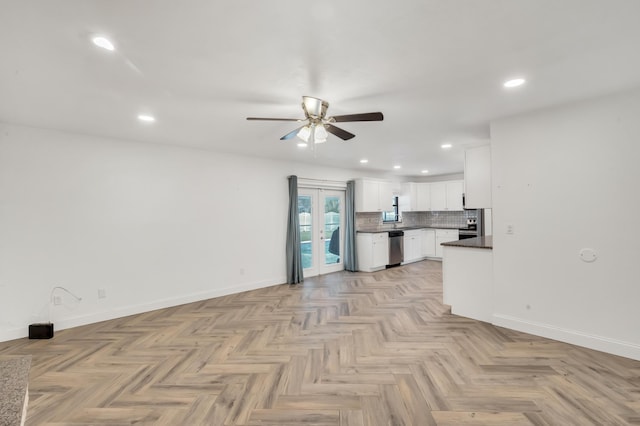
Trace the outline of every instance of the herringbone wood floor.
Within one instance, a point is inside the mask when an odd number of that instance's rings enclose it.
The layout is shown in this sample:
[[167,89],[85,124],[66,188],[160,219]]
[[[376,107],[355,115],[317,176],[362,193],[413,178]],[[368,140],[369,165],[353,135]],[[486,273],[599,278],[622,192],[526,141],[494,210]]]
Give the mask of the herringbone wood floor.
[[441,301],[441,268],[438,262],[427,261],[375,273],[338,273],[311,279],[298,286],[281,285],[57,332],[53,340],[30,341],[25,339],[0,344],[0,355],[33,354],[30,386],[29,425],[120,425],[141,424],[174,425],[544,425],[611,425],[640,424],[640,362],[634,361],[496,327],[450,314]]

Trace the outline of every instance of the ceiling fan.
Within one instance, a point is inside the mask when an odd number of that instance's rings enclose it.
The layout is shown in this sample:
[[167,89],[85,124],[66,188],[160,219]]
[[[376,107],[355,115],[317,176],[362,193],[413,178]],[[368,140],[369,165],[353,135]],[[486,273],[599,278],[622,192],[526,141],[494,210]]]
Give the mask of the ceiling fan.
[[329,104],[327,101],[317,98],[308,96],[303,96],[302,108],[305,115],[305,119],[276,118],[247,117],[247,120],[288,121],[304,122],[304,125],[288,133],[280,138],[282,140],[288,140],[296,136],[303,140],[314,144],[326,142],[329,132],[344,140],[352,139],[355,135],[332,124],[342,122],[369,121],[383,121],[383,113],[377,112],[333,116],[327,117],[326,114]]

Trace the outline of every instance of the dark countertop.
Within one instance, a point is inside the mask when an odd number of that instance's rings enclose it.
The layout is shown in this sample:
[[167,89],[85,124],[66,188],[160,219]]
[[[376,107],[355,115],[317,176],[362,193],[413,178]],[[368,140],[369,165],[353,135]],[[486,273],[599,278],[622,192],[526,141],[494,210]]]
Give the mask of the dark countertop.
[[29,379],[29,373],[31,362],[31,356],[0,356],[0,425],[12,426],[21,424],[23,410]]
[[468,248],[493,249],[492,236],[483,236],[479,237],[466,239],[456,241],[446,242],[441,244],[442,246],[461,247]]
[[377,229],[364,229],[355,231],[358,233],[387,233],[391,231],[397,231],[395,230],[405,231],[421,229],[445,229],[458,230],[460,227],[446,227],[442,226],[438,227],[420,226],[411,226],[407,227],[400,227],[393,229],[387,229],[383,230]]

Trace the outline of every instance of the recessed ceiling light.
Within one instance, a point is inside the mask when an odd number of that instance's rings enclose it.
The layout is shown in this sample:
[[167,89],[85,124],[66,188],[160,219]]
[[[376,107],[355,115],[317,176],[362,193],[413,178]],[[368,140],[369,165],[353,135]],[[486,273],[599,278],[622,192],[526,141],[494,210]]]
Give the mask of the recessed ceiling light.
[[526,81],[525,79],[521,78],[515,78],[517,79],[512,79],[505,82],[504,82],[503,86],[506,88],[512,88],[517,87],[523,85]]
[[97,36],[92,38],[92,42],[97,46],[105,49],[111,51],[115,50],[115,48],[112,42],[106,38],[102,36]]
[[401,165],[394,165],[393,168],[396,169],[400,169],[401,167]]
[[452,144],[448,143],[444,143],[446,144],[442,144],[441,147],[443,149],[448,149],[452,148]]
[[309,145],[308,144],[304,142],[301,142],[296,145],[301,148],[305,148]]
[[155,122],[155,117],[151,116],[152,115],[141,114],[137,116],[139,120],[145,122]]
[[362,159],[361,158],[360,163],[364,164],[368,163],[368,159]]
[[428,170],[422,170],[421,173],[425,174],[429,172]]

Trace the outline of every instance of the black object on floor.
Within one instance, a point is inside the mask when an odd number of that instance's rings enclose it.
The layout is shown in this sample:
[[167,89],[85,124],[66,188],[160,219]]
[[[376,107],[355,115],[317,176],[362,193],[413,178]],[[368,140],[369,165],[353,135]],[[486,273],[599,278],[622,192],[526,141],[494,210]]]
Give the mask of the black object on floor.
[[29,324],[29,339],[49,339],[53,338],[54,334],[54,327],[53,323],[39,323],[35,324]]

